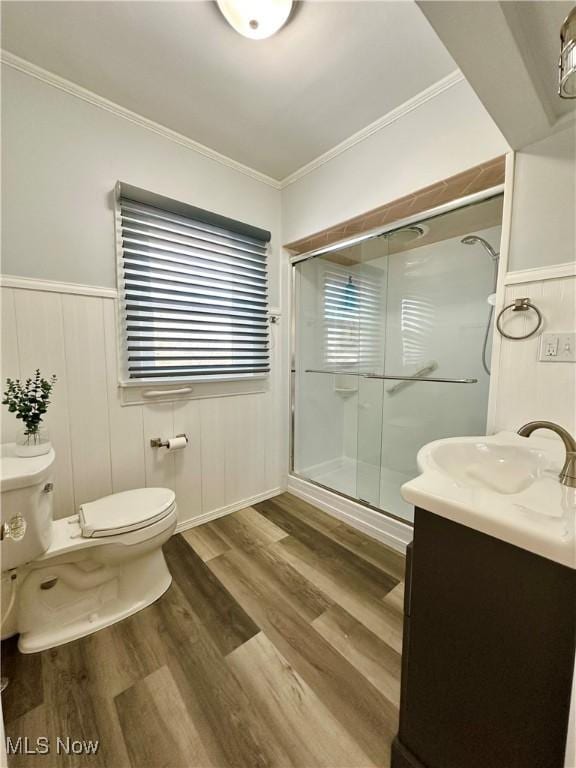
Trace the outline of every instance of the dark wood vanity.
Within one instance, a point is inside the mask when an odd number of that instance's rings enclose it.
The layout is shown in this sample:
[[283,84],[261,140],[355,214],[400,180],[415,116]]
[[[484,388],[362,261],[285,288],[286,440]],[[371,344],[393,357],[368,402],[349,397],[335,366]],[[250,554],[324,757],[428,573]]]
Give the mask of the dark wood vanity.
[[392,768],[564,768],[572,679],[574,670],[576,638],[576,571],[497,539],[418,508],[415,512],[414,538],[407,553],[402,680],[399,733],[392,747]]

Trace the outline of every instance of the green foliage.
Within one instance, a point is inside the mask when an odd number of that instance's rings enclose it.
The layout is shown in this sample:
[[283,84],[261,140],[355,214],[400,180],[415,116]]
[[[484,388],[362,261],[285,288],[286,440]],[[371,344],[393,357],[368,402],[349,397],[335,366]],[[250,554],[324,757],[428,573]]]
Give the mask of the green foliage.
[[2,404],[8,406],[8,412],[16,414],[16,418],[22,420],[25,426],[25,436],[32,436],[37,434],[44,415],[47,411],[52,390],[57,379],[54,374],[48,380],[42,377],[38,368],[33,378],[28,378],[23,382],[18,379],[14,380],[7,378],[7,386]]

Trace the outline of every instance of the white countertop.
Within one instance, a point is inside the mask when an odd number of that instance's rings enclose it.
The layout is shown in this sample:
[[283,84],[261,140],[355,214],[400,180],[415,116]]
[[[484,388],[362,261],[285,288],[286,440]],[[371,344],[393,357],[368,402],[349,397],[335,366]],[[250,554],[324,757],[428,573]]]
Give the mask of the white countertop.
[[407,502],[441,516],[569,567],[576,568],[576,489],[561,485],[558,478],[565,454],[563,444],[558,440],[533,435],[527,439],[514,433],[502,432],[492,436],[449,438],[427,444],[418,452],[418,466],[422,474],[402,486],[402,496]]

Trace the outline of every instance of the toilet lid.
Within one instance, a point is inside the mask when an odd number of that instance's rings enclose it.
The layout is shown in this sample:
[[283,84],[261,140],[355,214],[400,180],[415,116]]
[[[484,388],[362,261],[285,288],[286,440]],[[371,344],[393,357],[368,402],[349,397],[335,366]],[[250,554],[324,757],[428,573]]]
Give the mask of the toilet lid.
[[83,537],[90,537],[110,536],[140,529],[150,525],[165,517],[175,508],[175,495],[172,490],[164,488],[142,488],[113,494],[93,502],[84,504],[80,507],[79,518]]

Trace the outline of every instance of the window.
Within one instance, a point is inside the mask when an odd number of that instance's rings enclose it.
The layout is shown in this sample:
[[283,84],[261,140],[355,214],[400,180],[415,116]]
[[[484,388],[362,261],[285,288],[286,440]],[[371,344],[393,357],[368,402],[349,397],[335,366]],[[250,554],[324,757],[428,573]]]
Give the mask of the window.
[[271,233],[119,183],[117,190],[117,213],[120,247],[119,267],[124,331],[124,378],[129,381],[214,380],[245,378],[266,375],[269,371],[269,328],[267,286],[267,248]]
[[370,272],[368,266],[363,266],[361,273],[333,268],[327,268],[323,275],[324,364],[328,368],[334,370],[371,372],[378,371],[382,364],[383,347],[382,308],[383,299],[382,278],[377,270]]

